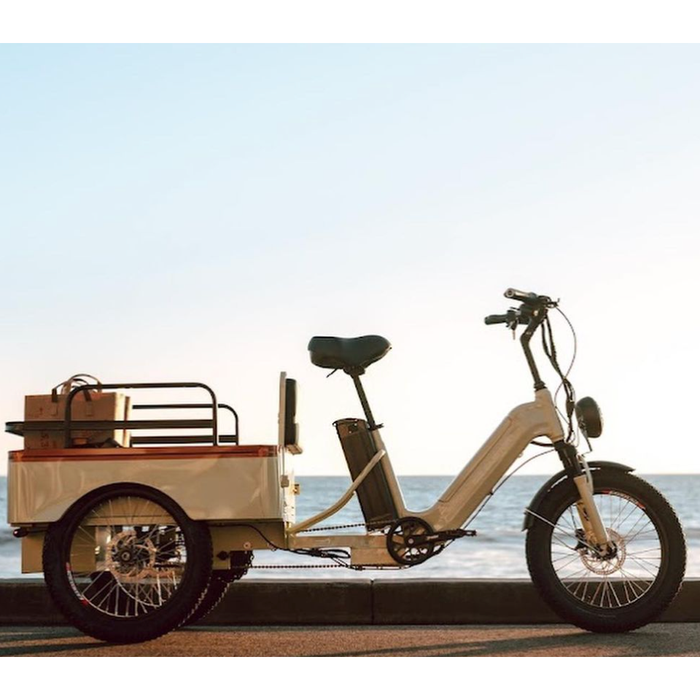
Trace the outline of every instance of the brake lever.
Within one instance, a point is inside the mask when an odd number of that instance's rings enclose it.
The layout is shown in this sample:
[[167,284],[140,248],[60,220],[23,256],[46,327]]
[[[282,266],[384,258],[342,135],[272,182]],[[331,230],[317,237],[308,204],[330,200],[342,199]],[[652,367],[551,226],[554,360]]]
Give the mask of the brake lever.
[[520,320],[518,310],[510,308],[506,313],[506,325],[512,332],[514,341],[516,338],[516,330]]

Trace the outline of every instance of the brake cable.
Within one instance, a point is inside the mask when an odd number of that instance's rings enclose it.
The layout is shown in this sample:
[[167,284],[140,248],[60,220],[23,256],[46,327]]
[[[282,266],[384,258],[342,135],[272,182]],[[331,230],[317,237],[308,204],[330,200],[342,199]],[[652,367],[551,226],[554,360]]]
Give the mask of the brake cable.
[[561,381],[558,391],[563,387],[566,397],[566,419],[568,428],[567,441],[572,441],[576,433],[574,426],[573,416],[575,405],[575,390],[568,377],[573,361],[565,375],[559,364],[550,320],[547,316],[542,327],[542,343],[544,352]]

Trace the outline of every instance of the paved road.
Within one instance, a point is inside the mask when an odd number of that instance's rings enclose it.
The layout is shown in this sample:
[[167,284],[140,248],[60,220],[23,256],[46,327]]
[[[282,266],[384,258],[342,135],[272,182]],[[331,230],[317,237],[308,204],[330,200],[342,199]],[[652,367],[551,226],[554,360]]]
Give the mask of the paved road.
[[188,628],[147,643],[135,645],[109,645],[84,636],[72,628],[0,627],[0,656],[355,656],[700,656],[700,623],[666,623],[650,625],[633,633],[617,635],[593,635],[569,626],[432,626],[390,627],[368,626],[344,627],[211,627]]

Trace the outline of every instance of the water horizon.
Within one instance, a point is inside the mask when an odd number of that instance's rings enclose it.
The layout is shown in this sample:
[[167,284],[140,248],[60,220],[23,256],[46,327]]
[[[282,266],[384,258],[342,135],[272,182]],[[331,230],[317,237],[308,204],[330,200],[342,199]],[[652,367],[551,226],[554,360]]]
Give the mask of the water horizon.
[[[419,566],[404,570],[370,570],[358,572],[342,568],[317,568],[319,560],[283,551],[255,551],[254,566],[283,568],[252,568],[247,577],[259,579],[312,577],[317,578],[389,577],[414,578],[529,578],[525,557],[525,534],[522,530],[524,509],[550,475],[514,474],[495,494],[469,526],[477,531],[477,537],[457,540],[439,555]],[[687,577],[700,577],[700,515],[696,507],[700,494],[700,474],[647,474],[641,476],[658,488],[673,505],[684,527],[688,548]],[[297,499],[297,523],[317,514],[334,503],[347,489],[351,482],[348,476],[298,476],[301,492]],[[411,476],[398,476],[407,509],[418,512],[430,508],[448,486],[455,476]],[[0,579],[30,577],[20,573],[20,541],[13,537],[6,519],[6,477],[0,475]],[[343,509],[323,523],[331,527],[355,525],[342,531],[347,534],[363,532],[361,511],[354,497]]]

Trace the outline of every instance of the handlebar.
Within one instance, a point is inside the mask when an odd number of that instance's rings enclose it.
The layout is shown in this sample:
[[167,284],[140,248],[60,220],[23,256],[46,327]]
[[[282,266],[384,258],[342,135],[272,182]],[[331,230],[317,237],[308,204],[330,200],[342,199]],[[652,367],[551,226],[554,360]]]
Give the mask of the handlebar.
[[[544,389],[545,385],[541,378],[530,348],[530,342],[535,332],[547,321],[549,309],[556,308],[559,303],[547,296],[508,288],[503,295],[507,298],[521,302],[520,308],[511,308],[504,314],[497,314],[486,316],[484,320],[486,325],[492,325],[503,324],[512,331],[514,339],[518,324],[527,326],[520,336],[520,341],[534,381],[534,387],[536,391]],[[545,353],[564,383],[568,381],[560,369],[557,361],[550,327],[549,330],[549,346],[546,337],[543,331],[543,341]],[[569,397],[569,388],[566,395]]]
[[531,315],[522,309],[511,309],[505,314],[488,315],[484,320],[485,324],[488,325],[504,324],[512,328],[518,325],[525,325],[530,322]]
[[513,299],[524,303],[537,301],[540,296],[532,292],[526,292],[511,288],[509,288],[504,292],[504,296],[509,299]]
[[504,323],[508,322],[508,316],[505,314],[498,315],[490,315],[485,317],[484,321],[486,325],[492,325]]
[[537,294],[533,292],[526,292],[512,288],[508,288],[504,293],[504,297],[523,303],[519,309],[512,308],[505,314],[496,314],[487,316],[484,320],[486,325],[491,325],[504,324],[513,330],[518,325],[526,325],[534,318],[538,316],[538,308],[549,308],[557,305],[557,303],[552,301],[550,297]]

